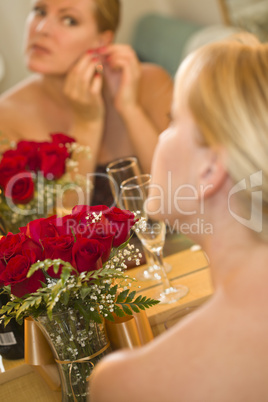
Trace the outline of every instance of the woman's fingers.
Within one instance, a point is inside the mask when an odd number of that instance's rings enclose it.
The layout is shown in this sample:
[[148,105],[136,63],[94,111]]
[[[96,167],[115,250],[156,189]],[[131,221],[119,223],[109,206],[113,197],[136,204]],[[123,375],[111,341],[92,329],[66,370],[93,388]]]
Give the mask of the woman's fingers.
[[117,54],[125,54],[127,57],[127,55],[130,57],[136,54],[132,47],[128,45],[124,44],[112,44],[108,46],[107,46],[100,51],[101,56],[102,55],[109,56]]
[[122,66],[122,60],[126,60],[124,61],[127,62],[132,66],[138,68],[139,64],[140,64],[135,52],[130,46],[126,45],[122,45],[114,44],[116,45],[111,45],[106,48],[105,49],[105,55],[107,63],[114,69],[123,67]]
[[102,73],[97,71],[96,73],[95,71],[94,77],[92,82],[91,91],[93,94],[97,94],[101,93],[103,82],[103,77]]
[[114,102],[115,106],[118,111],[122,111],[130,106],[137,104],[138,99],[137,95],[138,93],[139,83],[141,75],[141,66],[139,61],[134,50],[130,46],[126,45],[115,44],[108,46],[105,50],[105,55],[107,63],[110,69],[114,71],[120,71],[121,73],[120,83],[114,96]]
[[97,71],[101,71],[102,66],[98,58],[89,54],[85,54],[74,66],[67,75],[64,88],[64,92],[70,101],[75,114],[80,116],[80,119],[87,120],[98,118],[103,115],[103,104],[101,95],[102,83],[102,75]]
[[101,62],[95,57],[89,54],[85,54],[82,58],[72,69],[67,76],[65,84],[65,93],[70,96],[77,99],[81,98],[83,99],[87,99],[89,91],[91,86],[97,69]]

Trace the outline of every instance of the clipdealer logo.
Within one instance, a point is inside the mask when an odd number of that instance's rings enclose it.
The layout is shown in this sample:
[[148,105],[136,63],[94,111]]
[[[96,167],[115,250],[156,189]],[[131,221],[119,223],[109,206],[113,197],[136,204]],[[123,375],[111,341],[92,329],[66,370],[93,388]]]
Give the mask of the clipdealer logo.
[[[260,233],[262,230],[262,191],[258,189],[258,190],[251,192],[251,209],[250,218],[246,219],[233,212],[231,208],[230,203],[231,197],[239,192],[247,189],[247,184],[246,179],[243,179],[237,183],[230,191],[228,195],[228,208],[230,213],[238,222],[256,232]],[[253,189],[262,185],[262,171],[259,171],[249,176],[250,189]]]

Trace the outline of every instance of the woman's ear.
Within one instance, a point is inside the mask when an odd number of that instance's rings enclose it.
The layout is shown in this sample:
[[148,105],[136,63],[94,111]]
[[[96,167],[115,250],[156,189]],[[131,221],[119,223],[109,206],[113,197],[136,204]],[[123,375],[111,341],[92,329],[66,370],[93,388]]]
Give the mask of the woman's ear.
[[105,31],[100,33],[99,36],[99,46],[106,46],[112,43],[114,39],[114,32],[111,30],[107,30]]
[[209,148],[205,159],[199,170],[199,186],[198,186],[200,194],[202,193],[203,197],[207,198],[215,194],[222,186],[226,180],[228,176],[226,169],[225,160],[225,152],[221,149],[215,149]]

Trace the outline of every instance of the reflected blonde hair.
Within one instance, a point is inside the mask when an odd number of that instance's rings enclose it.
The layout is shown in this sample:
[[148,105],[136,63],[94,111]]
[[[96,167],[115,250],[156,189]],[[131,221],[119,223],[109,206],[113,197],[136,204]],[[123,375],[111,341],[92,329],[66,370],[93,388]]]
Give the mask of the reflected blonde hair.
[[[268,45],[262,44],[251,34],[239,34],[228,40],[213,43],[202,47],[189,56],[182,65],[177,74],[174,95],[178,102],[183,102],[190,110],[201,132],[205,146],[223,146],[227,152],[227,170],[235,184],[243,179],[248,180],[252,174],[262,171],[263,230],[259,235],[263,240],[268,241]],[[252,196],[249,183],[246,191],[241,192],[242,205],[249,216],[251,209]]]
[[115,33],[118,28],[120,20],[120,13],[121,9],[119,0],[94,0],[95,9],[94,10],[96,18],[99,31],[103,32],[107,30],[110,30]]

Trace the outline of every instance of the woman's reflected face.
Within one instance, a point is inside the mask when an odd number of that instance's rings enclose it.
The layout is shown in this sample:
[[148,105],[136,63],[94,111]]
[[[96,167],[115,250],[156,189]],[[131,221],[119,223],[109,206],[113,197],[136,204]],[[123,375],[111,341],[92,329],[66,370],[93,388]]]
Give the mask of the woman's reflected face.
[[46,74],[65,74],[70,68],[88,49],[100,46],[100,36],[93,10],[94,4],[94,0],[37,0],[33,2],[32,10],[27,20],[25,44],[25,51],[26,65],[30,70]]

